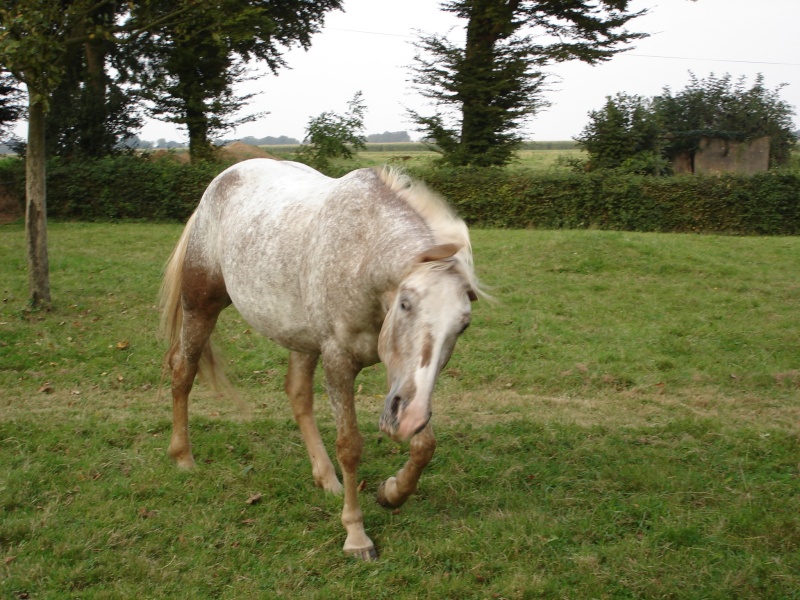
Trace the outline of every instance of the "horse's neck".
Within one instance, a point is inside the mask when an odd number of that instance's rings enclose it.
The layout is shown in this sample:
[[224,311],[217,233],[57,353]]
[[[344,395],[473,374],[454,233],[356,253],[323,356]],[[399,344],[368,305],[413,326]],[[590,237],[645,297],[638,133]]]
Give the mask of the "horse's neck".
[[421,223],[404,221],[396,222],[389,220],[374,232],[374,242],[371,246],[372,250],[372,255],[366,258],[371,279],[378,292],[394,291],[409,271],[415,258],[427,249],[433,242],[432,236],[429,230]]

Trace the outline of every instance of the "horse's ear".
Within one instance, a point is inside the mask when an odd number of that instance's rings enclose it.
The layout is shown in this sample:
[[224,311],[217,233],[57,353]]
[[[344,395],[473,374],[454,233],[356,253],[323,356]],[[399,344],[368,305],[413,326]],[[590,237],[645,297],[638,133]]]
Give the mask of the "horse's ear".
[[467,290],[467,293],[468,297],[471,302],[474,302],[478,300],[478,296],[476,292],[471,288]]
[[461,246],[453,243],[447,243],[433,246],[421,253],[416,257],[415,262],[420,263],[439,261],[452,257],[461,249]]

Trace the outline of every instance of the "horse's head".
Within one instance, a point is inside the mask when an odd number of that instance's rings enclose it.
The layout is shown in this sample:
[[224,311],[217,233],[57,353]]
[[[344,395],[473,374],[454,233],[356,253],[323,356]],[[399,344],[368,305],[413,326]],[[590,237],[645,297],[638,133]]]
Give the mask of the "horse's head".
[[418,257],[416,265],[402,281],[390,300],[389,307],[379,336],[378,353],[386,367],[390,390],[386,398],[384,410],[380,420],[380,429],[395,440],[406,441],[424,427],[431,417],[431,398],[436,379],[451,357],[457,338],[469,325],[471,318],[471,302],[477,298],[475,290],[460,268],[458,260],[454,256],[459,247],[451,243],[432,248]]

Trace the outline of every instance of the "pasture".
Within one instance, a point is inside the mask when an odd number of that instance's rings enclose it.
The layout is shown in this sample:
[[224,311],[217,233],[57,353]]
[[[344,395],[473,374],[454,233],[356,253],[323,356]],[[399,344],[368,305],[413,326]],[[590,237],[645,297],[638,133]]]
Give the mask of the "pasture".
[[[378,167],[386,163],[406,167],[426,168],[441,155],[420,142],[406,142],[404,143],[368,143],[366,150],[358,152],[351,161],[339,159],[332,161],[333,164],[349,170],[362,167]],[[525,142],[515,154],[515,158],[508,168],[538,171],[561,171],[570,169],[568,161],[585,158],[586,154],[572,142]],[[297,146],[263,146],[262,148],[272,155],[288,160],[293,160]]]
[[[224,312],[216,333],[240,399],[221,399],[198,385],[189,414],[197,469],[189,473],[177,471],[165,456],[172,422],[167,390],[158,398],[163,348],[154,337],[158,319],[155,301],[162,266],[182,229],[179,225],[52,223],[49,232],[53,310],[27,311],[27,278],[22,225],[0,227],[0,598],[800,598],[800,401],[800,284],[797,277],[800,239],[665,235],[591,231],[473,231],[476,269],[498,303],[481,301],[436,389],[433,422],[439,445],[414,497],[400,509],[388,512],[373,501],[376,487],[403,464],[407,449],[381,436],[376,428],[385,393],[382,367],[367,368],[357,382],[360,423],[366,445],[360,473],[365,524],[381,555],[377,563],[358,563],[342,555],[341,500],[314,488],[305,448],[282,391],[287,352],[252,334],[232,308]],[[325,443],[332,449],[335,433],[318,378],[318,414]]]

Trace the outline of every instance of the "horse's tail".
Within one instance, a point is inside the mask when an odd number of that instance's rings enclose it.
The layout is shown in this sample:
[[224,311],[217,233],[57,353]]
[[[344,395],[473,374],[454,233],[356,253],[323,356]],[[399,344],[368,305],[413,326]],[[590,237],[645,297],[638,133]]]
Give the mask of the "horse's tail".
[[[163,368],[165,372],[171,368],[171,360],[179,341],[183,319],[183,310],[181,302],[181,292],[183,276],[183,268],[190,235],[198,213],[195,212],[187,223],[182,234],[166,264],[159,294],[160,321],[159,336],[168,342],[168,350],[166,354]],[[222,359],[214,343],[209,339],[202,352],[198,366],[198,376],[217,392],[234,395],[233,389],[224,372]]]

